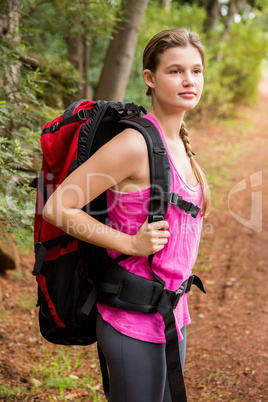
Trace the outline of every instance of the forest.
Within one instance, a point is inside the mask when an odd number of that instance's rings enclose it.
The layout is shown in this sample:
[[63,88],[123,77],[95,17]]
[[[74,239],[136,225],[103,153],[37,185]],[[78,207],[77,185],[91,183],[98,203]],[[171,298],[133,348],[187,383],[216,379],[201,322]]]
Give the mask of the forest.
[[[250,207],[247,202],[239,199],[231,215],[230,189],[236,182],[258,170],[264,171],[267,127],[268,59],[268,0],[13,0],[0,0],[0,255],[0,369],[0,400],[36,401],[43,400],[77,400],[103,401],[100,376],[95,349],[91,348],[86,353],[77,346],[66,351],[45,344],[38,332],[34,281],[31,274],[34,257],[33,244],[33,232],[36,190],[30,184],[39,173],[42,159],[40,140],[42,126],[64,112],[71,103],[80,99],[130,101],[148,108],[150,102],[142,76],[142,55],[145,45],[153,35],[162,30],[177,27],[185,27],[198,33],[205,48],[205,84],[201,100],[197,107],[186,115],[186,123],[192,135],[198,158],[207,172],[212,194],[212,215],[205,224],[197,268],[204,276],[209,288],[216,290],[218,299],[208,301],[207,324],[212,322],[214,335],[226,327],[222,311],[229,317],[229,313],[248,308],[247,315],[256,290],[243,306],[228,304],[228,308],[221,305],[236,286],[239,292],[238,273],[231,273],[231,260],[245,269],[241,277],[253,275],[248,266],[249,261],[258,265],[259,276],[253,281],[262,279],[267,254],[261,245],[266,239],[265,223],[260,231],[234,223],[232,217],[249,213]],[[190,391],[190,401],[265,401],[267,388],[264,384],[265,375],[262,371],[265,355],[256,364],[258,368],[249,368],[253,358],[251,342],[243,357],[232,351],[233,360],[228,359],[228,345],[222,340],[223,353],[213,360],[211,372],[189,357],[190,372],[186,372],[186,384]],[[206,302],[193,295],[193,316],[202,321],[200,328],[194,323],[195,334],[188,348],[199,359],[193,343],[207,332],[199,306],[206,308]],[[268,311],[259,301],[255,311],[260,319],[256,329],[259,333],[259,343],[263,345],[264,333],[263,320]],[[205,357],[216,351],[217,335],[210,345],[201,344],[203,362],[210,366]],[[13,313],[28,323],[25,331],[18,322],[11,324],[10,319]],[[245,332],[250,330],[242,319],[231,326],[236,337],[235,327],[242,325]],[[259,257],[240,250],[253,250],[255,246]],[[236,349],[243,354],[242,339]],[[213,266],[213,275],[219,274],[219,282],[211,278]],[[31,361],[31,350],[36,351],[37,357]],[[222,227],[228,221],[229,232]],[[258,373],[257,388],[253,385]],[[222,306],[216,311],[215,302]],[[263,289],[258,301],[264,298]],[[254,144],[249,141],[256,135]],[[16,334],[13,342],[11,332]],[[235,244],[240,251],[236,253]]]
[[1,231],[10,230],[15,231],[17,236],[26,241],[33,224],[33,194],[29,185],[29,175],[36,175],[40,167],[41,158],[39,140],[42,125],[56,117],[73,101],[80,99],[129,100],[148,107],[148,101],[142,77],[142,54],[144,46],[153,35],[159,31],[177,26],[185,26],[199,34],[206,50],[205,88],[200,104],[187,118],[197,123],[230,115],[237,103],[247,104],[256,102],[257,88],[267,51],[267,31],[268,11],[264,0],[243,1],[239,0],[221,1],[127,1],[107,0],[85,1],[61,0],[57,1],[1,0],[0,31],[1,35],[0,50],[1,61],[0,66],[1,93],[0,98],[1,155],[0,164],[1,177],[0,220]]

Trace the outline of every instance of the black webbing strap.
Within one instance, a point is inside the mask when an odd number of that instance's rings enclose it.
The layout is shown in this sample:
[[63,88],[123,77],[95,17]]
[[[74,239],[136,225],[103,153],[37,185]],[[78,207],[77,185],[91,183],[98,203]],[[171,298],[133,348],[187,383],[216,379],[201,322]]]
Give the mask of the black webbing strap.
[[[151,189],[148,221],[149,223],[163,220],[168,206],[168,199],[163,196],[164,193],[169,193],[171,184],[171,171],[169,159],[163,142],[161,136],[153,123],[145,118],[130,116],[132,117],[119,121],[119,129],[129,128],[130,127],[140,132],[143,136],[147,144],[150,164],[150,187]],[[152,273],[158,282],[160,282],[164,287],[165,283],[152,269],[152,263],[153,255],[151,255],[148,260]]]
[[71,164],[68,170],[67,176],[74,170],[78,167],[78,161],[76,158]]
[[69,234],[65,234],[63,235],[44,242],[38,242],[34,244],[35,250],[36,258],[32,274],[35,276],[39,275],[41,271],[43,263],[49,248],[62,244],[66,244],[66,246],[71,239],[73,239],[72,236],[68,235]]
[[132,128],[137,130],[143,135],[148,147],[148,155],[150,163],[150,186],[151,188],[148,223],[155,221],[154,216],[164,216],[169,202],[163,197],[163,193],[169,193],[171,184],[171,171],[169,159],[163,142],[160,134],[152,122],[145,118],[133,116],[132,117],[119,121],[119,129]]
[[52,134],[57,131],[64,126],[69,124],[74,123],[81,120],[86,120],[91,117],[92,113],[92,109],[79,109],[78,112],[62,120],[61,123],[56,122],[51,125],[50,127],[46,127],[42,132],[41,135],[45,134],[52,133]]
[[37,276],[40,274],[43,262],[46,256],[48,250],[47,249],[41,242],[38,251],[37,255],[36,253],[36,258],[32,274],[35,276]]
[[169,293],[164,291],[162,295],[161,299],[158,305],[158,310],[162,316],[164,321],[165,327],[166,348],[165,348],[167,367],[167,373],[171,396],[173,402],[185,402],[187,401],[182,369],[181,367],[179,347],[178,344],[178,337],[175,323],[175,319],[171,302]]
[[92,287],[90,292],[86,300],[81,309],[81,312],[86,315],[89,315],[93,307],[95,302],[96,302],[97,296],[97,291],[96,287],[92,284]]
[[194,218],[196,218],[200,210],[200,207],[194,204],[183,199],[183,197],[178,194],[174,192],[170,193],[164,193],[163,195],[166,201],[184,210],[187,214],[192,214],[190,215]]
[[44,202],[46,202],[51,194],[48,195],[47,190],[44,183],[43,176],[43,172],[42,169],[38,178],[37,184],[41,193],[43,197]]
[[180,355],[178,341],[178,336],[176,328],[175,319],[173,311],[176,307],[182,295],[190,291],[192,284],[194,284],[201,290],[206,293],[200,278],[192,274],[179,288],[176,293],[167,289],[163,290],[162,296],[157,306],[158,310],[162,316],[165,324],[166,350],[167,372],[172,401],[173,402],[186,402],[187,400],[186,393],[180,359]]

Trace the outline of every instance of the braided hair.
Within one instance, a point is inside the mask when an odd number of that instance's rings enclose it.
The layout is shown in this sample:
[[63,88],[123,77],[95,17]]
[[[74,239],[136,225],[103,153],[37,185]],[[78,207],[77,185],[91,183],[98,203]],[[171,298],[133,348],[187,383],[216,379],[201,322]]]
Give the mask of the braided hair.
[[202,208],[203,216],[207,216],[210,205],[210,192],[208,184],[204,173],[200,166],[198,164],[193,157],[194,153],[192,151],[190,139],[189,134],[184,122],[183,121],[180,129],[180,133],[179,133],[184,145],[187,154],[190,160],[191,166],[198,182],[200,182],[202,188],[203,194],[203,204]]

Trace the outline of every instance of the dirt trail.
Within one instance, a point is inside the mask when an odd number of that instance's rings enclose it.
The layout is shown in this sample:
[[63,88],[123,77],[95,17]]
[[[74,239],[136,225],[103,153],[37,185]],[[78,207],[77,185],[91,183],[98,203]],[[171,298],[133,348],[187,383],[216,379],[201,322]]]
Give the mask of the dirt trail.
[[[268,288],[266,283],[268,255],[267,245],[268,241],[268,189],[267,185],[268,169],[268,148],[267,144],[268,124],[268,82],[261,82],[259,95],[260,101],[255,110],[246,110],[253,124],[251,129],[244,132],[241,139],[241,149],[231,171],[231,183],[220,208],[208,218],[208,222],[212,225],[213,233],[203,236],[201,248],[206,269],[200,273],[205,282],[208,295],[204,296],[196,291],[190,297],[192,323],[189,327],[188,334],[187,365],[185,376],[190,401],[249,401],[253,402],[268,401]],[[231,197],[230,208],[237,216],[249,220],[251,213],[255,214],[255,228],[262,231],[257,232],[242,224],[232,216],[228,207],[228,194],[232,187],[246,178],[247,188],[238,192]],[[241,116],[236,123],[243,125],[243,120]],[[263,202],[262,210],[259,202],[261,197]],[[251,212],[251,204],[257,206]],[[254,223],[247,221],[248,226]]]
[[[223,124],[200,127],[193,134],[194,148],[215,176],[219,173],[223,186],[215,182],[214,203],[217,207],[205,223],[205,230],[202,238],[197,272],[203,279],[207,292],[207,296],[195,289],[189,296],[189,301],[192,323],[188,328],[188,342],[185,378],[189,402],[202,401],[242,401],[261,402],[268,401],[268,288],[266,284],[268,252],[268,204],[267,200],[268,154],[267,140],[268,128],[268,82],[261,82],[260,87],[260,102],[256,108],[242,108],[236,122],[236,130]],[[44,350],[38,330],[35,305],[27,306],[28,300],[35,300],[36,286],[30,274],[32,266],[33,256],[23,257],[17,272],[8,271],[6,276],[0,274],[0,387],[27,386],[28,391],[10,399],[0,396],[0,400],[33,401],[63,400],[57,390],[43,387],[37,388],[29,395],[29,388],[33,387],[29,378],[29,369],[44,363]],[[253,212],[257,211],[255,218],[255,229],[260,230],[260,221],[262,224],[261,231],[257,232],[239,222],[241,217],[249,221],[251,214],[251,204],[257,205]],[[230,209],[237,219],[232,216],[228,206],[228,197],[230,190],[245,179],[247,188],[233,194],[230,201]],[[94,401],[84,390],[70,387],[69,393],[75,395],[81,400]],[[91,359],[91,375],[95,377],[99,374]],[[217,170],[223,163],[227,163],[222,173]],[[257,203],[262,195],[263,208]],[[81,376],[81,369],[73,374]],[[250,189],[250,176],[253,187]]]

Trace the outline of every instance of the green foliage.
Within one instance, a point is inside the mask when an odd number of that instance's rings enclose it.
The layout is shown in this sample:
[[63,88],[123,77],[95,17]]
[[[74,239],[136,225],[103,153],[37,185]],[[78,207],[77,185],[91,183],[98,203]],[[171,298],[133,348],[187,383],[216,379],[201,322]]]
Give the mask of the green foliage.
[[[21,141],[17,139],[8,139],[0,136],[0,173],[1,177],[0,188],[0,218],[1,234],[15,229],[18,234],[22,234],[22,229],[25,228],[32,231],[33,222],[34,198],[33,189],[30,188],[27,182],[30,179],[28,175],[22,168],[26,169],[31,166],[31,160],[29,156],[30,151],[23,148]],[[23,240],[23,236],[19,237]]]
[[39,85],[43,82],[40,72],[26,70],[20,61],[19,56],[23,53],[23,49],[21,45],[10,38],[3,36],[0,43],[0,81],[4,83],[0,89],[0,173],[1,177],[0,188],[0,233],[3,235],[7,231],[16,231],[22,242],[24,239],[22,232],[23,228],[32,229],[33,225],[33,218],[34,202],[33,191],[28,185],[30,179],[27,171],[32,170],[34,160],[32,151],[39,148],[36,132],[40,127],[40,121],[46,108],[38,98],[42,91]]
[[48,95],[46,99],[46,104],[53,105],[57,104],[57,98],[60,102],[66,94],[71,95],[76,93],[78,88],[81,83],[78,72],[70,64],[67,59],[68,46],[66,40],[74,35],[82,36],[92,47],[91,53],[95,56],[91,58],[89,76],[94,88],[98,79],[105,54],[106,47],[112,34],[114,23],[117,19],[117,14],[120,3],[118,0],[110,1],[105,0],[91,1],[77,0],[79,1],[67,0],[44,1],[38,4],[33,0],[23,0],[22,4],[23,20],[22,39],[27,45],[28,53],[31,49],[34,58],[38,60],[39,65],[43,65],[42,72],[46,72]]
[[254,20],[247,19],[246,21],[238,23],[233,23],[230,32],[224,41],[221,40],[222,31],[215,32],[213,38],[208,39],[204,37],[205,45],[207,39],[206,54],[206,66],[204,90],[200,104],[195,110],[202,118],[221,117],[225,117],[231,114],[236,104],[254,104],[257,99],[258,84],[261,78],[261,71],[262,61],[265,57],[268,49],[267,42],[267,36],[257,24]]
[[92,38],[106,38],[110,36],[112,32],[113,26],[120,3],[118,0],[111,1],[103,0],[94,1],[78,0],[55,0],[52,2],[48,0],[37,2],[34,0],[21,0],[21,10],[23,17],[24,33],[24,37],[32,46],[45,52],[59,56],[66,55],[66,45],[64,42],[69,34],[80,35],[89,41]]
[[15,386],[9,387],[11,386],[0,385],[0,398],[6,398],[2,400],[8,401],[9,400],[15,400],[13,399],[20,395],[21,389],[19,386],[13,387]]
[[192,6],[188,3],[181,5],[173,2],[171,11],[161,10],[155,2],[149,6],[140,31],[139,40],[125,99],[134,101],[148,108],[151,100],[146,97],[146,88],[142,76],[142,56],[144,47],[153,35],[161,30],[176,27],[185,27],[198,33],[205,48],[206,61],[205,82],[204,89],[200,103],[193,111],[187,113],[187,119],[202,120],[225,117],[232,113],[235,104],[254,104],[257,98],[258,83],[261,77],[261,66],[268,50],[267,32],[264,28],[267,24],[268,14],[264,11],[260,13],[255,12],[255,18],[248,17],[250,10],[244,11],[242,20],[238,23],[233,22],[229,33],[224,37],[224,24],[220,19],[216,28],[213,32],[203,33],[203,27],[206,16],[205,7],[198,7],[194,2]]

